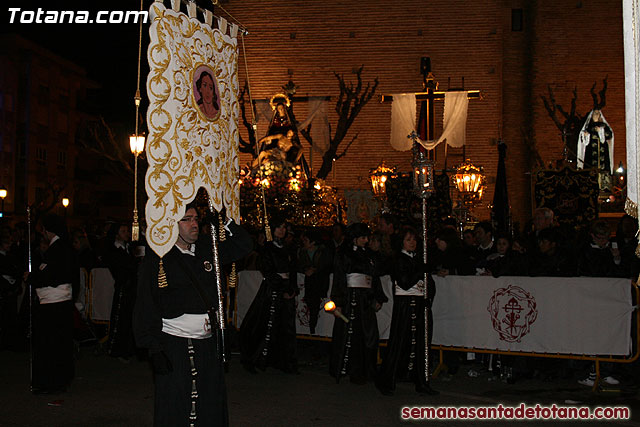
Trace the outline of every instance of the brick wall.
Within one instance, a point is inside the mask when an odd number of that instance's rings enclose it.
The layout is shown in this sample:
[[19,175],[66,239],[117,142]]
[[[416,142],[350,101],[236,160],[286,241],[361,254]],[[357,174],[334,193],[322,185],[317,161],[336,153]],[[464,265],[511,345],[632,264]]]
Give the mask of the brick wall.
[[[532,134],[545,163],[561,158],[562,142],[540,99],[548,84],[554,85],[558,102],[568,106],[573,85],[578,85],[578,111],[584,114],[590,107],[589,87],[609,74],[609,88],[604,113],[616,134],[615,163],[624,159],[624,99],[621,22],[621,5],[616,2],[600,1],[454,0],[417,1],[407,0],[392,3],[375,0],[363,2],[333,0],[317,1],[231,0],[223,6],[248,29],[250,34],[244,38],[254,98],[269,98],[287,82],[290,72],[300,95],[332,95],[331,110],[339,91],[334,71],[350,78],[353,69],[364,64],[364,82],[379,79],[378,94],[419,91],[422,83],[419,68],[420,57],[431,56],[433,73],[444,90],[450,77],[452,86],[459,86],[463,76],[466,89],[481,89],[485,99],[470,101],[468,117],[466,156],[484,168],[490,180],[483,205],[474,212],[483,219],[488,217],[497,165],[496,142],[501,136],[508,145],[507,170],[509,192],[515,220],[522,223],[530,217],[531,206],[529,164],[530,150],[523,140],[523,132]],[[340,188],[368,188],[368,171],[385,158],[386,163],[409,171],[411,153],[394,151],[389,144],[390,104],[380,104],[376,96],[361,112],[345,141],[358,133],[358,140],[337,163],[335,178],[330,173],[328,182]],[[524,9],[524,31],[511,32],[511,9]],[[306,115],[305,106],[299,103],[294,106],[298,120]],[[245,81],[244,60],[240,49],[240,81]],[[449,158],[448,165],[459,163],[462,159],[460,153]],[[314,171],[320,167],[320,155],[314,155]],[[441,123],[442,104],[436,107],[437,121]],[[439,149],[438,162],[443,166],[444,156]]]

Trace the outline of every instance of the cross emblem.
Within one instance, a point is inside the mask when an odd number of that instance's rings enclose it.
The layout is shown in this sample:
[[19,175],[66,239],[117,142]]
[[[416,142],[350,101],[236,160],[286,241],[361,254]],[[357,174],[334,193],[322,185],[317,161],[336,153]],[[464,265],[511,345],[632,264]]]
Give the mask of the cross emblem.
[[514,333],[514,329],[516,329],[516,322],[520,317],[520,313],[523,309],[515,298],[512,297],[508,302],[503,308],[506,313],[506,318],[502,321],[507,324],[509,329],[512,334]]

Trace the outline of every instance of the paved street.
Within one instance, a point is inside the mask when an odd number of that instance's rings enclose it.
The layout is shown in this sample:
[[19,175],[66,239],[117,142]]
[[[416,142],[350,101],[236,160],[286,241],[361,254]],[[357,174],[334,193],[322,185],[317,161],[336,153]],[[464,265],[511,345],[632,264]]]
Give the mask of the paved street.
[[[574,378],[549,382],[524,378],[512,385],[493,380],[486,371],[475,378],[467,377],[468,366],[463,366],[458,374],[447,380],[441,377],[434,380],[432,386],[442,393],[437,397],[417,396],[410,383],[399,383],[395,396],[387,397],[380,395],[372,384],[360,386],[344,381],[338,385],[327,373],[326,343],[302,342],[300,375],[287,375],[273,369],[253,376],[241,369],[237,355],[233,356],[227,377],[231,426],[299,426],[354,425],[383,426],[407,424],[400,420],[400,408],[407,405],[434,406],[486,405],[493,406],[500,404],[516,406],[523,402],[529,404],[582,406],[613,405],[630,406],[633,420],[613,422],[609,425],[640,425],[640,406],[634,388],[626,384],[619,390],[594,394],[586,387],[577,384]],[[29,359],[27,353],[0,351],[0,426],[147,426],[152,424],[152,377],[147,363],[136,361],[126,364],[101,354],[96,346],[82,347],[76,367],[76,378],[67,394],[35,396],[28,391]],[[477,425],[478,421],[447,421],[446,426]],[[553,421],[528,422],[527,426],[561,424]],[[497,421],[481,422],[483,426],[506,425]],[[443,421],[422,421],[431,425],[444,425]],[[562,422],[561,425],[584,425],[584,422]],[[590,425],[606,425],[599,421]]]

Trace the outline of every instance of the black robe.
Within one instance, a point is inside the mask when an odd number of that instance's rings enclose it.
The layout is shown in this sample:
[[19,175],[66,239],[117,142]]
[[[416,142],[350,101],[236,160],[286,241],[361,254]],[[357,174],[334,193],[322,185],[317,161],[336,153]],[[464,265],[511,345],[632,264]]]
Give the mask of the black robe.
[[[295,260],[281,243],[266,242],[258,260],[258,266],[264,278],[259,290],[247,312],[240,329],[241,355],[243,365],[250,370],[256,367],[263,369],[270,366],[289,372],[297,372],[296,346],[295,344],[296,336],[295,318],[296,314],[295,298],[285,298],[284,293],[292,296],[298,293],[297,284],[297,276]],[[281,274],[289,276],[284,279]]]
[[[73,316],[74,308],[72,300],[51,303],[34,305],[33,322],[33,354],[32,389],[40,391],[58,391],[69,385],[74,375],[73,338]],[[73,249],[67,241],[59,239],[51,244],[43,256],[43,264],[33,265],[33,272],[29,275],[28,283],[35,288],[54,287],[65,284],[71,284],[75,292],[79,283],[79,268]]]
[[[154,400],[154,426],[187,426],[192,422],[197,426],[228,426],[228,415],[222,362],[218,354],[217,329],[212,327],[212,336],[204,339],[193,339],[175,336],[162,332],[162,319],[173,319],[185,314],[205,314],[207,310],[206,304],[192,283],[193,276],[217,310],[217,291],[214,265],[210,238],[201,236],[196,245],[195,256],[182,253],[177,247],[173,247],[162,259],[167,285],[159,288],[158,277],[160,259],[153,251],[147,251],[138,273],[138,290],[133,319],[134,336],[139,347],[147,348],[152,361],[160,355],[167,360],[171,370],[167,373],[154,372],[155,387]],[[251,249],[251,237],[240,227],[231,222],[229,228],[233,234],[219,245],[220,265],[243,258]]]
[[137,268],[135,258],[125,249],[112,245],[107,248],[103,257],[103,261],[110,271],[115,281],[110,323],[109,336],[107,348],[109,355],[116,357],[130,357],[134,351],[134,342],[132,328],[132,318],[135,301]]
[[[334,322],[330,363],[330,372],[338,382],[342,375],[349,375],[354,382],[362,382],[375,377],[376,360],[379,336],[375,307],[377,303],[382,304],[388,300],[382,289],[374,261],[369,250],[363,248],[343,246],[336,256],[331,297],[335,304],[349,320],[349,324],[338,318]],[[372,277],[372,289],[362,288],[347,288],[347,277],[348,273],[358,273],[367,275]]]
[[331,261],[329,252],[323,244],[316,247],[315,252],[310,256],[307,250],[303,249],[299,250],[298,263],[298,269],[301,273],[305,273],[308,268],[314,268],[315,270],[310,276],[305,275],[304,284],[304,299],[309,312],[309,327],[312,335],[315,333],[315,328],[317,324],[318,316],[321,309],[321,303],[322,299],[327,297],[329,284]]
[[578,256],[577,271],[577,276],[600,277],[624,277],[625,274],[623,266],[615,263],[610,247],[600,248],[592,244],[588,244],[583,246]]
[[11,252],[0,253],[0,350],[6,348],[16,348],[18,337],[18,325],[17,296],[21,290],[21,273],[18,263],[13,256]]
[[[428,299],[425,303],[424,296],[402,296],[394,295],[394,303],[387,351],[377,381],[378,388],[394,391],[397,379],[408,378],[418,387],[423,387],[428,385],[425,373],[426,350],[425,345],[425,305],[428,309],[429,343],[431,343],[433,327],[433,319],[431,311],[431,304],[435,296],[435,283],[430,275],[428,275],[427,287]],[[410,256],[405,253],[400,253],[395,261],[391,278],[393,283],[405,290],[409,290],[419,281],[424,279],[426,268],[419,256]]]

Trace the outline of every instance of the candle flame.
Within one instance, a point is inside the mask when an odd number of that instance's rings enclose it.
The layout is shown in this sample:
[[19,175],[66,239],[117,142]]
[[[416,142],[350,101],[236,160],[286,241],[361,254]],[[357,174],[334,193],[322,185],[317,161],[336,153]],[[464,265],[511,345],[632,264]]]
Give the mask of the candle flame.
[[324,310],[328,312],[334,311],[336,307],[334,302],[330,300],[324,306]]

